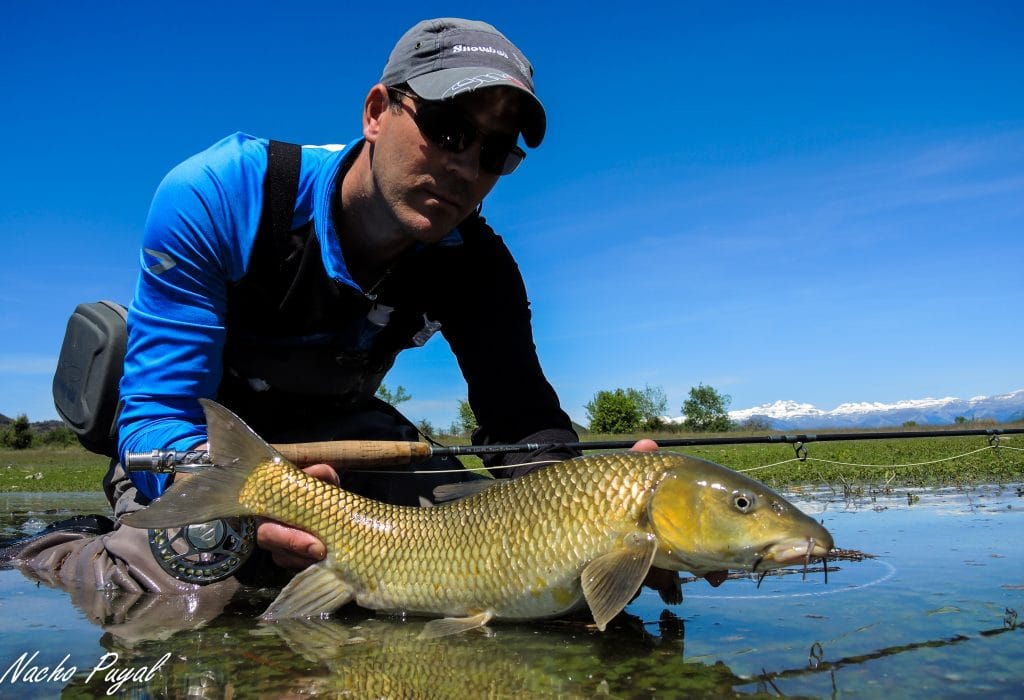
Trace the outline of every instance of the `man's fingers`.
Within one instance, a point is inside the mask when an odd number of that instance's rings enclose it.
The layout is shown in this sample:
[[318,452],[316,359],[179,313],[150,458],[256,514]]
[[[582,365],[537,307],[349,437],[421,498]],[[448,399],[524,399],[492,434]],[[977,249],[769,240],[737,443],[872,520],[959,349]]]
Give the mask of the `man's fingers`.
[[[302,530],[288,526],[272,520],[262,520],[257,528],[256,542],[259,547],[270,552],[273,560],[279,566],[290,569],[302,569],[326,557],[326,547],[316,536]],[[326,464],[316,464],[305,468],[303,471],[316,478],[336,486],[339,485],[340,479],[335,469]]]
[[280,566],[288,568],[303,568],[324,558],[326,550],[322,542],[317,538],[307,532],[271,521],[265,521],[257,527],[257,545],[271,553],[273,560]]
[[650,452],[657,451],[659,448],[656,442],[650,439],[642,439],[637,441],[631,449],[631,451],[640,452]]
[[335,486],[340,486],[340,477],[335,469],[329,465],[325,464],[315,464],[303,469],[303,471],[312,476]]

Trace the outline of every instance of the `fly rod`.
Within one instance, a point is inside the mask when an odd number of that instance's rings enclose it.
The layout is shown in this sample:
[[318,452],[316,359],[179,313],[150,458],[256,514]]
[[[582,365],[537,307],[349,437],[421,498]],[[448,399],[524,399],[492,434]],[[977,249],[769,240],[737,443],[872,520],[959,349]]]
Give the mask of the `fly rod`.
[[[278,444],[272,445],[284,458],[300,467],[322,463],[341,469],[359,467],[395,466],[419,463],[433,457],[542,452],[546,450],[563,449],[578,451],[629,449],[636,440],[615,440],[570,442],[440,446],[422,442],[348,440]],[[951,429],[779,435],[670,438],[657,440],[658,447],[673,447],[778,443],[793,444],[799,453],[805,443],[840,441],[942,437],[987,436],[994,444],[1001,435],[1023,434],[1024,428],[1002,428],[998,429]],[[125,455],[124,465],[130,471],[145,471],[159,473],[187,472],[207,468],[213,464],[207,451],[154,450],[150,452],[132,452]]]

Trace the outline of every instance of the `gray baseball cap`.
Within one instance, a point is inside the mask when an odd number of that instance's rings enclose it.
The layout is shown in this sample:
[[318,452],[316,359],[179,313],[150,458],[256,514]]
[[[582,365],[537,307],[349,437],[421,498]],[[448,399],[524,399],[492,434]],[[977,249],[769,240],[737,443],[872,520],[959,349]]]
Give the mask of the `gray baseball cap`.
[[468,91],[495,86],[507,86],[519,90],[527,99],[521,100],[524,112],[521,129],[524,142],[530,147],[537,147],[543,139],[546,127],[546,118],[543,106],[534,93],[532,65],[510,41],[494,27],[484,22],[453,18],[442,18],[421,21],[402,36],[394,48],[384,69],[380,82],[389,87],[405,83],[424,100],[446,100]]

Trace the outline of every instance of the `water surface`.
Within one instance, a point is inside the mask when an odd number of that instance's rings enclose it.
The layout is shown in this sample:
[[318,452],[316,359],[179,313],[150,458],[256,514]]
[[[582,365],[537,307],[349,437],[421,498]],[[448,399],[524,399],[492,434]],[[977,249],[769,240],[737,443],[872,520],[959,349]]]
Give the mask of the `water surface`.
[[[824,521],[839,547],[873,553],[874,560],[832,562],[826,584],[822,571],[768,576],[758,587],[752,579],[731,580],[716,589],[701,580],[684,586],[684,604],[668,608],[647,589],[602,634],[587,625],[585,618],[520,625],[492,624],[490,635],[473,633],[439,640],[419,641],[422,620],[381,617],[351,608],[326,621],[263,625],[254,619],[273,593],[264,591],[210,622],[179,602],[173,623],[157,622],[159,606],[152,599],[109,596],[86,612],[73,606],[67,593],[35,585],[15,570],[0,571],[0,675],[35,652],[34,666],[77,668],[66,680],[0,681],[0,697],[103,697],[117,680],[99,671],[86,683],[91,667],[104,662],[140,680],[125,680],[114,696],[199,697],[270,697],[336,695],[351,697],[547,697],[711,697],[751,695],[833,697],[1024,697],[1024,489],[986,486],[965,490],[907,490],[848,498],[829,492],[786,494],[807,512]],[[69,514],[102,510],[104,499],[89,494],[0,495],[0,530],[5,536],[32,531]]]

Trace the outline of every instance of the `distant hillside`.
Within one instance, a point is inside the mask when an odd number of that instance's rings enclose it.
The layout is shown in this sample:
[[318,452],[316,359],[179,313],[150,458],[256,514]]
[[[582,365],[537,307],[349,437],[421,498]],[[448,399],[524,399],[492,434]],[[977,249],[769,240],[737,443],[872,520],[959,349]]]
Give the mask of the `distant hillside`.
[[63,421],[57,420],[47,420],[49,421],[31,422],[30,427],[33,432],[45,432],[64,425]]
[[[46,421],[30,422],[30,430],[35,433],[42,433],[64,425],[62,421],[58,420],[48,420]],[[14,420],[3,414],[0,414],[0,428],[10,423]]]

